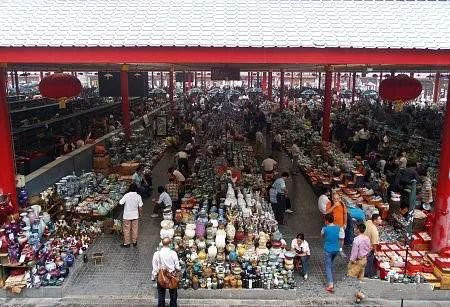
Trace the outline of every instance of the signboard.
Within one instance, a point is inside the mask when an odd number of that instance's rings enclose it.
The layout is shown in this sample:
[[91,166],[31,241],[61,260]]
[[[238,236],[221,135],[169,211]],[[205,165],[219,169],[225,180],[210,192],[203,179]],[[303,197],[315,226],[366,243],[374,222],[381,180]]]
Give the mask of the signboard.
[[240,69],[238,68],[222,67],[220,68],[212,68],[211,71],[211,80],[240,80]]
[[[102,97],[121,97],[121,91],[120,72],[98,72],[99,94]],[[147,96],[148,88],[148,72],[128,72],[128,89],[130,97],[143,97]]]

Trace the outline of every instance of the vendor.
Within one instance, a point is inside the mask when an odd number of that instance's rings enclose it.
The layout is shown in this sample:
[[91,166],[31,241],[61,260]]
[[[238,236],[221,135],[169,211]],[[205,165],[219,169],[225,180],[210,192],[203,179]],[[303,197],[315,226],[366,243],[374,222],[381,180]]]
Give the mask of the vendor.
[[150,195],[150,186],[145,177],[143,173],[143,167],[139,165],[132,177],[132,181],[136,184],[137,188],[137,192],[143,197],[149,197]]
[[365,276],[371,278],[375,277],[376,275],[375,259],[374,255],[379,243],[379,232],[377,227],[382,224],[382,220],[379,214],[373,214],[370,220],[365,222],[366,229],[364,234],[369,237],[371,244],[371,250],[367,256],[367,263],[365,272]]
[[189,171],[188,160],[188,155],[186,151],[182,150],[179,151],[179,152],[175,154],[175,159],[177,163],[179,169],[187,176]]
[[185,184],[185,176],[178,170],[172,167],[170,167],[167,172],[169,177],[173,177],[180,186]]
[[297,258],[296,262],[298,263],[296,267],[300,264],[299,262],[301,261],[302,268],[301,270],[301,274],[306,281],[308,277],[310,258],[310,250],[308,242],[305,240],[304,235],[303,233],[298,233],[300,234],[297,234],[296,238],[292,240],[291,245],[292,250],[296,253],[296,258]]
[[170,196],[166,191],[164,187],[160,186],[156,189],[160,195],[158,200],[154,199],[153,200],[154,204],[154,208],[153,213],[151,217],[155,218],[159,216],[159,212],[161,212],[163,208],[170,207],[172,206],[172,200]]
[[261,165],[266,176],[269,175],[273,175],[275,169],[278,163],[274,159],[272,155],[269,155],[265,160],[264,159]]

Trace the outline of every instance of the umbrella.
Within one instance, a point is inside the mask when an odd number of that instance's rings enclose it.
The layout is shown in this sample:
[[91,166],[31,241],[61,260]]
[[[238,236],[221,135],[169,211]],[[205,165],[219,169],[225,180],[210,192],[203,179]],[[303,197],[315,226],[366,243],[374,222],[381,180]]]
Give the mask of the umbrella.
[[254,87],[252,88],[251,88],[247,91],[250,93],[262,93],[262,89],[258,87]]
[[164,89],[158,88],[156,88],[152,90],[151,89],[150,94],[155,94],[153,95],[160,94],[166,94],[166,91]]
[[377,99],[378,97],[378,92],[374,90],[367,90],[363,92],[362,95],[367,98]]
[[311,96],[318,95],[318,94],[315,90],[311,89],[307,89],[303,91],[302,90],[301,95],[306,96]]
[[195,87],[191,89],[190,92],[191,96],[193,94],[202,94],[203,92],[203,90],[201,88]]

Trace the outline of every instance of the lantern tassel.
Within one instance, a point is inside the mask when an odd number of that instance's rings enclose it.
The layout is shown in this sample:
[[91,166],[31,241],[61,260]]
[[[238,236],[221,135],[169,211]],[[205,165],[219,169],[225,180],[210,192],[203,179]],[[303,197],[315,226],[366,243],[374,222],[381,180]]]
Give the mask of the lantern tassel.
[[59,108],[60,109],[64,109],[66,108],[67,98],[68,97],[63,97],[59,99],[58,98]]

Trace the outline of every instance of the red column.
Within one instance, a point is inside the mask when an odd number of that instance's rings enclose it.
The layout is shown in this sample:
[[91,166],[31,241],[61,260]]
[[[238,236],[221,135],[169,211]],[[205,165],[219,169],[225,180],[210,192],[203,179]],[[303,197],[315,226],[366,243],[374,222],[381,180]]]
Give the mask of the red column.
[[285,91],[284,86],[285,74],[284,69],[281,69],[280,72],[280,87],[279,92],[280,98],[279,102],[280,106],[280,110],[282,110],[284,107],[284,94],[285,96],[284,89]]
[[249,77],[250,75],[249,80],[249,88],[252,87],[253,87],[253,72],[249,72]]
[[450,85],[447,92],[447,102],[444,123],[442,129],[442,139],[440,157],[440,163],[436,195],[435,204],[435,218],[433,226],[432,241],[432,247],[433,251],[439,252],[444,248],[448,248],[450,245]]
[[336,89],[337,93],[341,92],[340,91],[341,81],[341,76],[340,72],[338,73],[337,74]]
[[261,87],[260,80],[260,74],[258,70],[257,74],[257,78],[256,87],[259,88]]
[[294,88],[294,72],[291,72],[291,88]]
[[0,64],[0,145],[0,158],[2,170],[2,173],[0,177],[0,188],[4,194],[11,194],[10,198],[14,208],[14,212],[18,212],[18,203],[16,187],[15,170],[15,163],[11,129],[9,107],[7,101],[6,90],[7,79],[6,64]]
[[174,102],[174,70],[173,66],[170,70],[169,75],[169,82],[168,86],[169,90],[169,101],[172,105]]
[[330,140],[330,117],[331,113],[332,95],[332,74],[331,70],[328,66],[325,73],[325,94],[324,101],[323,116],[322,137],[322,141],[329,142]]
[[186,80],[187,82],[186,78],[187,79],[186,73],[187,72],[183,71],[183,84],[182,82],[183,86],[183,92],[185,95],[186,91]]
[[319,72],[318,87],[318,89],[321,89],[321,76],[322,78],[321,72]]
[[271,102],[273,99],[273,90],[272,92],[273,86],[273,73],[271,69],[268,74],[268,98]]
[[434,89],[433,100],[434,103],[438,103],[437,102],[439,98],[440,92],[440,74],[438,71],[435,75]]
[[304,73],[300,72],[300,89],[303,85],[303,75],[302,74]]
[[262,81],[262,91],[265,93],[267,90],[267,72],[263,72]]
[[120,74],[121,74],[121,85],[122,107],[122,123],[124,132],[127,140],[128,140],[131,134],[130,123],[130,108],[129,104],[128,81],[128,65],[122,65]]
[[378,87],[379,87],[380,83],[381,84],[383,77],[383,72],[380,72],[380,75]]
[[352,79],[353,83],[352,81],[352,94],[351,98],[352,104],[354,103],[356,91],[356,72],[353,72]]

